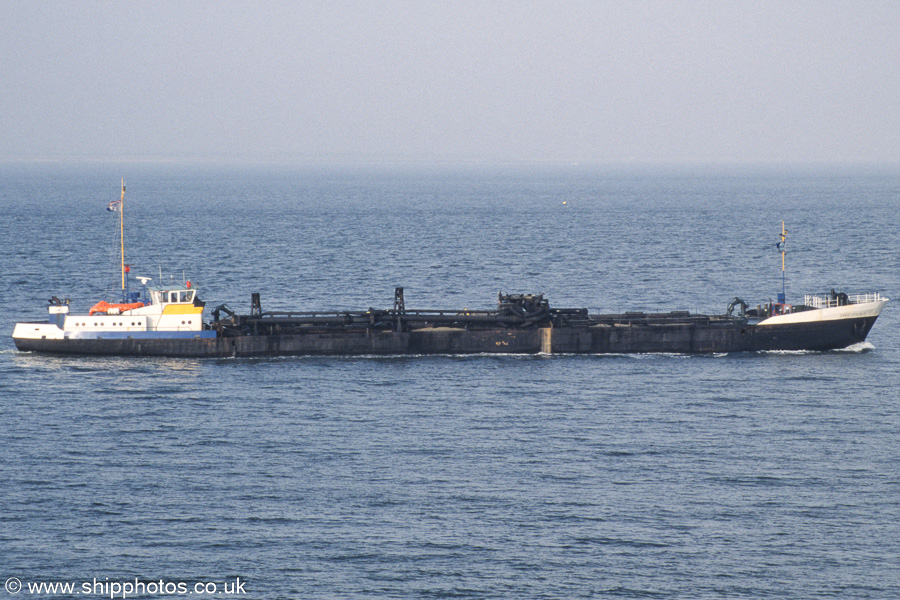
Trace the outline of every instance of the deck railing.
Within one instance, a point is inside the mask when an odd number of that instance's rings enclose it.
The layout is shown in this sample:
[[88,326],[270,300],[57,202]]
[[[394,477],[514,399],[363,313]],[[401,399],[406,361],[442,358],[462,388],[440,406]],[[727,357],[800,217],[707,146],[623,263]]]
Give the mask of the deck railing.
[[[816,308],[825,308],[836,307],[842,305],[841,301],[837,298],[833,298],[829,295],[824,296],[806,295],[804,298],[804,305]],[[849,295],[847,304],[862,304],[886,300],[886,297],[877,292],[872,293]]]

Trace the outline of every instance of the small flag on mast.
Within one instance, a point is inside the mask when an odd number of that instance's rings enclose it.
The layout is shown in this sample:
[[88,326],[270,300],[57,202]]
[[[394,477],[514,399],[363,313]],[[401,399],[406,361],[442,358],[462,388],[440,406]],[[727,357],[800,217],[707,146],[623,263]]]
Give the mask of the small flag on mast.
[[782,231],[780,235],[780,241],[775,244],[777,249],[781,252],[786,252],[786,235],[787,231],[784,228],[784,223],[782,223]]

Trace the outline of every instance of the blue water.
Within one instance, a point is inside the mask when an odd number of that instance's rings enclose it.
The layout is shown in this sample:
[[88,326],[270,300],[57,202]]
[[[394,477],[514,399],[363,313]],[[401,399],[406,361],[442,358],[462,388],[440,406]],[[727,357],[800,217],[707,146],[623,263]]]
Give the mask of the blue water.
[[0,166],[0,481],[0,581],[14,576],[23,582],[161,581],[226,582],[240,576],[251,598],[888,598],[900,596],[900,313],[891,302],[864,345],[837,352],[734,355],[349,357],[210,360],[51,357],[17,353],[9,336],[16,321],[43,319],[49,296],[71,297],[75,309],[86,310],[114,281],[115,215],[104,210],[126,177],[128,257],[134,275],[193,280],[210,307],[222,303],[247,312],[250,292],[261,291],[263,309],[387,308],[396,285],[404,285],[408,308],[490,308],[499,292],[545,292],[553,305],[608,310],[686,309],[719,313],[736,294],[756,305],[781,291],[781,263],[774,246],[783,218],[788,226],[788,301],[834,288],[900,297],[900,173],[891,171],[607,170],[582,167],[352,169],[98,165]]

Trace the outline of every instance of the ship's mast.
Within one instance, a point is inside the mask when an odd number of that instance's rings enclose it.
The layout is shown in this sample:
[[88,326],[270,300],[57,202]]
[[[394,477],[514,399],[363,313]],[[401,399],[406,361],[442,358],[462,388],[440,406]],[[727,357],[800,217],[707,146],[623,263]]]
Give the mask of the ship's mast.
[[780,236],[780,240],[779,247],[781,251],[782,263],[782,278],[783,288],[779,298],[779,302],[784,303],[786,302],[786,294],[785,271],[786,238],[785,222],[782,220],[782,230]]
[[124,248],[124,203],[125,189],[124,178],[122,178],[121,189],[121,197],[119,206],[120,222],[120,244],[121,286],[124,295],[126,282],[125,275]]

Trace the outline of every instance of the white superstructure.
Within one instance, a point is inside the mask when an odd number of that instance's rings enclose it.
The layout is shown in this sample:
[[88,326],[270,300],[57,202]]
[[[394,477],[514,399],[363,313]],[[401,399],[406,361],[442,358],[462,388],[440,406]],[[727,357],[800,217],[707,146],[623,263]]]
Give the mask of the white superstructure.
[[172,289],[148,289],[145,294],[149,303],[113,304],[100,303],[93,308],[90,314],[70,314],[68,304],[56,304],[49,306],[49,322],[17,323],[12,338],[27,339],[105,339],[139,337],[194,337],[204,333],[202,319],[203,305],[195,302],[197,289],[185,286]]

